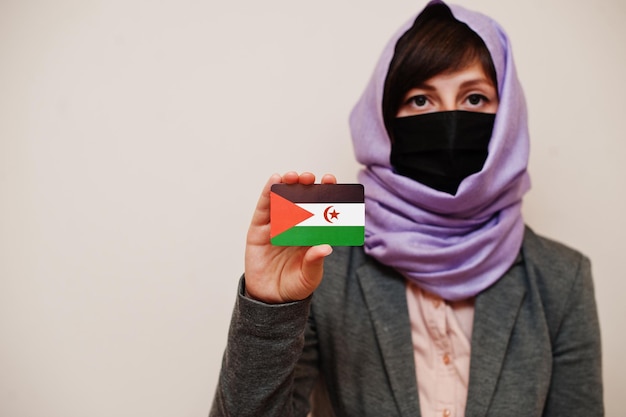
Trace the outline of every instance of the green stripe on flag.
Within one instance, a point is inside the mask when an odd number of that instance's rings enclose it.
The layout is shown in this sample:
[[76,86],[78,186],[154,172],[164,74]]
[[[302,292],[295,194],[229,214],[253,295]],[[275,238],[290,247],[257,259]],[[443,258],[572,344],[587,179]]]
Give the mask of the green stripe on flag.
[[364,226],[302,226],[300,227],[296,226],[272,238],[271,243],[278,246],[312,246],[322,244],[329,244],[333,246],[362,246],[364,243]]

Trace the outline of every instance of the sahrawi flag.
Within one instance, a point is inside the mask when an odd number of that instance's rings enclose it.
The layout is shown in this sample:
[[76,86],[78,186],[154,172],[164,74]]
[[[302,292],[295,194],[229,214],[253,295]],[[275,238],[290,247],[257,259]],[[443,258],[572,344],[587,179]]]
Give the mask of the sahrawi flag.
[[314,184],[310,185],[294,184],[275,184],[271,187],[270,200],[270,231],[271,243],[278,246],[311,246],[321,244],[328,244],[336,246],[361,246],[364,242],[364,190],[362,184]]

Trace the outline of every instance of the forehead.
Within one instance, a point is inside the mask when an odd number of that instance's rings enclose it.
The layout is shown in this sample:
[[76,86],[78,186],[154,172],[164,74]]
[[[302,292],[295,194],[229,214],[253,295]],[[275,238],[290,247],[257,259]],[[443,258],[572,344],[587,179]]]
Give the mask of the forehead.
[[453,83],[457,84],[468,83],[484,83],[490,86],[495,87],[490,77],[488,76],[480,62],[477,60],[462,69],[447,71],[432,77],[424,82],[423,84],[428,85],[443,83]]

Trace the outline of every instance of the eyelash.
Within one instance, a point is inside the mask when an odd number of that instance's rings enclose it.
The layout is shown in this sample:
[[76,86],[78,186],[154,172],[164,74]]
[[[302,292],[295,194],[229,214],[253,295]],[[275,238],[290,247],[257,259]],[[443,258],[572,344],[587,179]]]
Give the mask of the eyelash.
[[[472,105],[476,106],[482,103],[489,103],[490,101],[486,96],[478,93],[474,93],[467,96],[466,100]],[[428,102],[428,98],[424,95],[420,94],[409,98],[407,101],[407,104],[412,104],[418,107],[424,107]],[[472,99],[478,99],[478,102],[472,104]]]
[[[488,103],[489,101],[489,99],[485,96],[481,94],[475,93],[474,94],[470,94],[467,98],[467,101],[472,105],[478,105],[482,103]],[[477,103],[472,103],[470,100],[472,99],[477,99],[480,101]]]

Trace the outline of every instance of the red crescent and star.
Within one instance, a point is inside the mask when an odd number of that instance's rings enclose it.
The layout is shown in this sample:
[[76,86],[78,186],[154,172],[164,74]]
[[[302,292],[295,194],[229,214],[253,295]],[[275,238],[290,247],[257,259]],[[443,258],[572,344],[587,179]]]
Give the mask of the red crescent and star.
[[[335,210],[334,208],[332,212],[329,212],[331,208],[335,207],[331,205],[327,207],[324,211],[323,215],[325,220],[330,223],[333,223],[332,219],[334,219],[338,220],[338,217],[340,213]],[[329,217],[330,214],[330,219]]]

